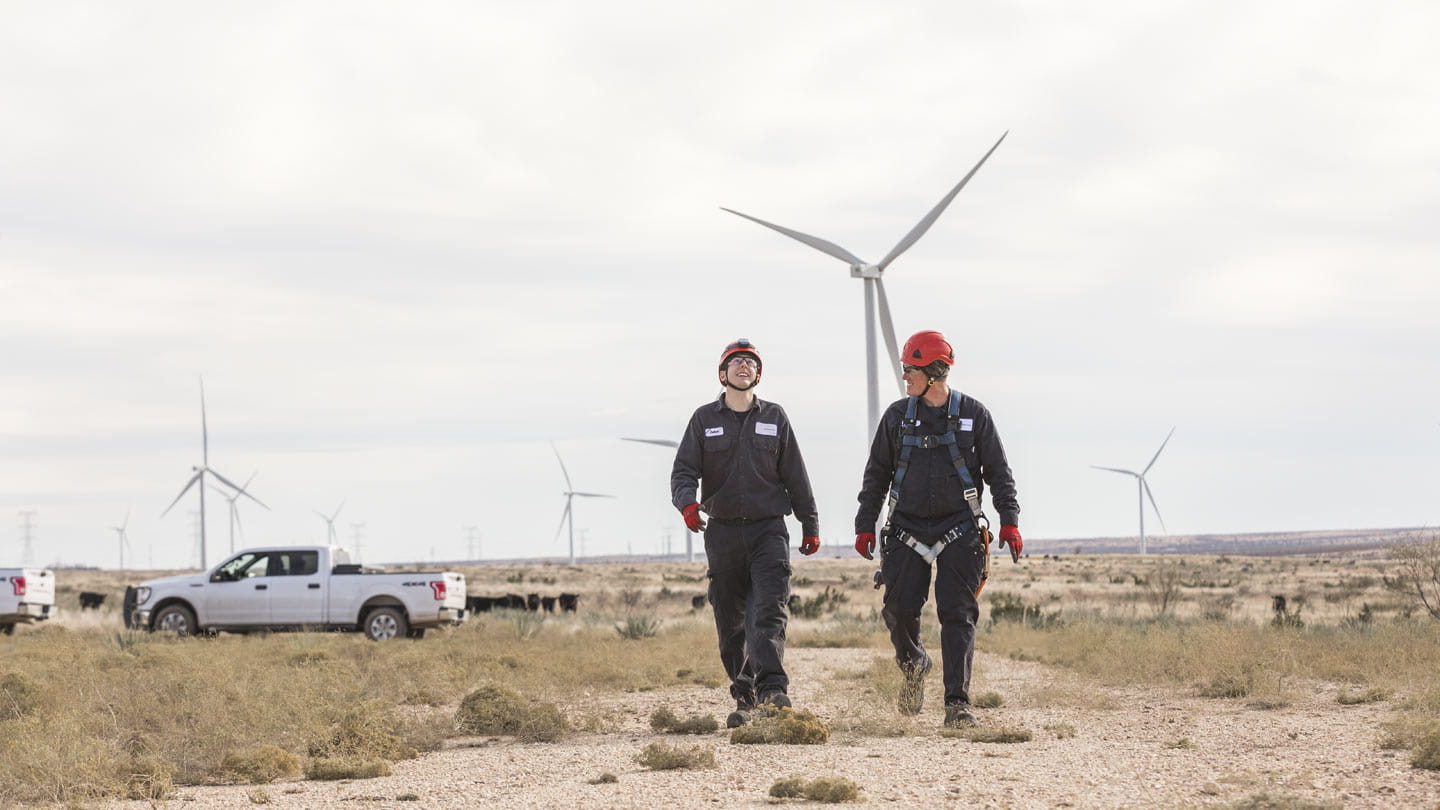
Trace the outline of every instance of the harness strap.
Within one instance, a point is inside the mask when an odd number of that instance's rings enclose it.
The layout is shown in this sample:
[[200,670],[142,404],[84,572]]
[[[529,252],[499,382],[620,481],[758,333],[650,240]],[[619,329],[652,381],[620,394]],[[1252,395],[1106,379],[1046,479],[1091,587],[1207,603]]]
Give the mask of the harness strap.
[[897,461],[887,504],[887,526],[898,502],[899,494],[907,472],[911,453],[914,448],[931,449],[943,446],[949,450],[951,461],[964,488],[962,494],[969,507],[976,525],[988,529],[988,520],[984,514],[977,486],[960,450],[956,434],[959,426],[960,393],[952,388],[948,397],[946,433],[938,435],[918,435],[919,421],[917,417],[917,408],[920,397],[912,396],[908,398],[905,416],[900,424],[900,453]]
[[943,536],[932,545],[927,545],[910,533],[902,529],[892,529],[893,536],[906,544],[929,563],[933,563],[949,544],[958,540],[967,534],[972,525],[970,521],[966,522],[952,529]]

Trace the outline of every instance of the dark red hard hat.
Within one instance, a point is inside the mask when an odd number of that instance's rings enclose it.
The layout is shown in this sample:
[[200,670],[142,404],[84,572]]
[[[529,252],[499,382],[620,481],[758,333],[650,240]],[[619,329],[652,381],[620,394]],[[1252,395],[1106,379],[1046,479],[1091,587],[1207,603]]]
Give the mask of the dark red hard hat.
[[755,345],[748,339],[740,338],[726,346],[719,361],[719,366],[723,369],[734,354],[749,354],[755,357],[757,362],[757,369],[763,369],[763,361]]
[[906,342],[901,353],[900,362],[904,365],[922,367],[927,366],[936,361],[942,362],[949,367],[954,365],[953,348],[940,331],[926,330],[914,334]]

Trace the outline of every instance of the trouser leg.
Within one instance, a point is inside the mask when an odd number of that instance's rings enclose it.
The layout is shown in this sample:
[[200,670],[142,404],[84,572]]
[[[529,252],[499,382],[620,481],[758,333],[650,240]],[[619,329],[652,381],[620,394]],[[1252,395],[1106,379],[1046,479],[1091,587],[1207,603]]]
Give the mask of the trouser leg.
[[756,698],[754,670],[747,666],[746,645],[746,610],[751,588],[748,555],[741,527],[720,525],[712,522],[704,531],[704,543],[707,557],[709,585],[708,592],[717,631],[721,661],[731,685],[730,690],[737,703],[753,704]]
[[787,692],[788,677],[783,667],[787,625],[791,567],[789,561],[788,534],[782,518],[776,518],[745,527],[749,551],[749,576],[751,585],[746,614],[746,642],[747,664],[753,676],[756,693],[762,696],[772,691]]
[[946,704],[960,703],[969,705],[976,625],[979,617],[979,605],[975,594],[983,568],[985,550],[973,533],[968,537],[951,544],[937,558],[936,591],[937,611],[939,619]]
[[921,612],[928,599],[930,584],[930,564],[903,543],[887,539],[882,549],[882,577],[885,583],[882,616],[889,631],[897,663],[902,670],[924,672],[931,668],[931,660],[921,640],[920,627]]

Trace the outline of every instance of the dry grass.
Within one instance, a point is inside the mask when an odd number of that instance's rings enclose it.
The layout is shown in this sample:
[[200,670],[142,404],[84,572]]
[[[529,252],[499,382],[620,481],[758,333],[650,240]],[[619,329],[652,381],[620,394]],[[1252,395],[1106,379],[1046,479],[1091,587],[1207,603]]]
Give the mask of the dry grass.
[[715,717],[707,715],[692,715],[683,719],[674,714],[667,706],[653,711],[649,721],[652,729],[663,733],[686,734],[693,734],[697,735],[713,733],[719,729],[719,723]]
[[648,745],[635,757],[635,761],[643,767],[652,770],[713,769],[717,767],[714,750],[708,746],[694,745],[687,747],[659,742],[655,742]]
[[859,801],[859,787],[852,781],[843,777],[818,777],[808,781],[798,776],[779,780],[773,784],[769,791],[771,797],[783,799],[793,798],[809,800],[824,803],[835,803]]
[[753,720],[749,725],[741,726],[732,730],[730,740],[732,744],[823,744],[829,740],[830,732],[829,726],[808,710],[788,708],[772,709],[763,705],[755,711]]

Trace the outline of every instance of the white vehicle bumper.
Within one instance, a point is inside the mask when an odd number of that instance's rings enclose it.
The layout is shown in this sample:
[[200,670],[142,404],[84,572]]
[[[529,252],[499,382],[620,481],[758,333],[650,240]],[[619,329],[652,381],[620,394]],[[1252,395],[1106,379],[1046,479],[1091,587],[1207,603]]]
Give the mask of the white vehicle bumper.
[[58,614],[58,610],[52,605],[45,605],[26,603],[20,603],[17,607],[17,615],[37,620],[44,620]]

